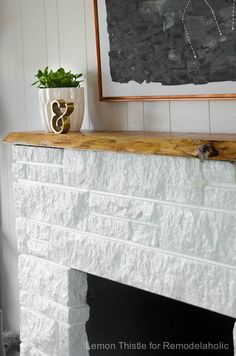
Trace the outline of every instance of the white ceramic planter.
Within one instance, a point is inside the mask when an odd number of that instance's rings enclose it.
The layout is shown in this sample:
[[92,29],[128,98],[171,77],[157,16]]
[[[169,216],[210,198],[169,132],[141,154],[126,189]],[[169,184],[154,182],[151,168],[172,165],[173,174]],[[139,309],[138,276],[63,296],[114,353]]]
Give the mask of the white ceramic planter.
[[39,89],[39,94],[40,110],[42,119],[45,126],[48,132],[53,132],[51,125],[51,119],[53,114],[51,107],[51,103],[56,100],[62,99],[66,102],[73,102],[74,106],[74,110],[70,117],[70,131],[80,131],[82,125],[84,114],[84,88],[47,88],[45,89]]

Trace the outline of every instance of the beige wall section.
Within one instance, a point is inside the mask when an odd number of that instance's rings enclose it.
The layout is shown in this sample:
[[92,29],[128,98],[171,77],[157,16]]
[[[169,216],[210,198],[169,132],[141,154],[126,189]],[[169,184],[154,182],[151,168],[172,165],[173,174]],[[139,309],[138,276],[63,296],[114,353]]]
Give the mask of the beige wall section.
[[[82,71],[85,75],[86,99],[86,113],[83,128],[88,129],[113,130],[140,130],[185,131],[200,132],[204,131],[217,132],[236,132],[236,102],[190,102],[128,103],[99,103],[97,96],[97,76],[95,40],[93,22],[93,5],[91,0],[0,0],[0,76],[1,80],[0,93],[0,136],[3,137],[7,132],[17,130],[31,130],[42,129],[39,115],[37,90],[31,87],[33,76],[38,68],[48,65],[55,68],[60,65],[69,69]],[[18,329],[18,300],[16,244],[15,240],[13,199],[11,184],[11,151],[9,147],[1,145],[1,238],[3,249],[1,269],[2,282],[1,291],[5,315],[5,325],[14,329]]]

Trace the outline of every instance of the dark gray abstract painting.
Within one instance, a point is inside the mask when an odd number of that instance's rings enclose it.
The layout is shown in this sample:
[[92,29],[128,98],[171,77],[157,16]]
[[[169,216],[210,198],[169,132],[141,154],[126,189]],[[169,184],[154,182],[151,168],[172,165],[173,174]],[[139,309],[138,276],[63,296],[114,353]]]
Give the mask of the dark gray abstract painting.
[[126,83],[133,81],[138,83],[151,82],[160,83],[164,85],[201,84],[224,81],[236,81],[236,0],[106,0],[107,14],[107,23],[110,45],[110,66],[112,81],[120,83]]

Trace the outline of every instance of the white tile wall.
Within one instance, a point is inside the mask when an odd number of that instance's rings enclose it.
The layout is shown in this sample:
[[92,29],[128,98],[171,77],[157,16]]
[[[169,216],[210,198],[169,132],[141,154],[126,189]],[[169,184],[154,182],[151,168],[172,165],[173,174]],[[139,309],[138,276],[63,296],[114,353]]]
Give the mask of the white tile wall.
[[210,128],[209,121],[209,105],[208,101],[171,101],[170,106],[171,132],[209,132]]
[[135,102],[131,102],[127,104],[128,107],[127,107],[128,129],[129,130],[137,131],[144,130],[144,103],[138,102],[140,103]]
[[[0,129],[2,138],[8,131],[42,129],[42,125],[39,117],[37,88],[31,87],[37,68],[45,66],[56,67],[60,65],[83,72],[85,77],[86,96],[86,113],[83,128],[88,129],[111,130],[136,130],[189,131],[236,132],[236,102],[210,102],[210,116],[207,102],[181,103],[174,102],[142,103],[102,103],[98,101],[95,39],[93,21],[93,0],[0,0],[0,73],[1,77],[0,96]],[[2,298],[8,314],[7,321],[9,326],[16,327],[18,318],[15,274],[15,267],[9,268],[16,264],[16,257],[11,187],[9,183],[11,175],[11,166],[9,149],[1,147],[1,220],[2,238],[4,250],[3,262],[4,278],[3,294]]]
[[[236,130],[236,121],[234,117],[236,106],[236,101],[212,101],[209,105],[208,101],[170,102],[122,103],[118,104],[110,103],[100,103],[97,98],[97,71],[95,37],[93,19],[93,0],[70,0],[66,2],[62,0],[18,0],[16,5],[14,0],[0,0],[2,21],[1,26],[1,48],[3,67],[7,79],[4,85],[4,90],[10,93],[14,90],[16,94],[12,103],[19,103],[19,96],[22,96],[20,116],[16,118],[11,111],[8,116],[8,120],[21,122],[20,127],[24,128],[23,123],[27,120],[26,129],[43,129],[39,118],[38,101],[38,94],[36,89],[31,87],[35,72],[40,67],[48,65],[55,68],[61,65],[76,71],[82,71],[85,77],[86,99],[87,106],[84,124],[84,129],[131,130],[144,130],[196,132],[230,132]],[[17,87],[13,88],[11,80],[16,82]],[[6,129],[11,131],[11,125],[7,124]],[[25,109],[22,110],[22,105],[25,101]],[[12,75],[9,81],[9,69]]]
[[236,134],[236,101],[216,101],[210,103],[210,117],[211,131],[215,133],[231,133]]
[[145,131],[158,131],[169,132],[170,130],[170,106],[168,101],[161,101],[157,102],[150,102],[144,103],[144,127]]

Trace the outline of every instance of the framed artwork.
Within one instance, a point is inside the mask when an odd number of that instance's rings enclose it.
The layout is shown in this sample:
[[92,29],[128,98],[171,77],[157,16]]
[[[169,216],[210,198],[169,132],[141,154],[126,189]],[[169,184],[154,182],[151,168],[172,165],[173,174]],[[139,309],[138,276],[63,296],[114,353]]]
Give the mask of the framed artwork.
[[161,100],[173,100],[236,99],[236,0],[94,0],[95,19],[100,101],[138,101]]

